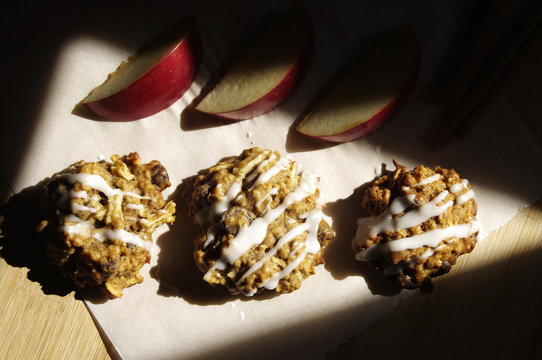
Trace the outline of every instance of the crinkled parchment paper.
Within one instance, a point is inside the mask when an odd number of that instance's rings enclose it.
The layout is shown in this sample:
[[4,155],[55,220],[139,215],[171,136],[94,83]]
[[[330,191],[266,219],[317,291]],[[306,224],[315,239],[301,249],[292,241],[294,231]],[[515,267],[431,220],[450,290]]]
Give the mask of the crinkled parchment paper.
[[[266,5],[249,2],[222,2],[186,6],[186,12],[193,11],[201,29],[204,46],[204,62],[195,82],[183,98],[167,109],[149,118],[127,123],[93,121],[70,114],[73,107],[144,40],[157,32],[149,28],[166,24],[182,14],[168,12],[161,24],[154,17],[140,27],[134,26],[133,37],[125,36],[131,32],[124,28],[123,42],[114,34],[83,32],[69,39],[59,51],[34,131],[19,164],[15,167],[4,153],[1,170],[16,193],[79,160],[95,161],[111,155],[138,151],[145,161],[158,159],[167,167],[173,185],[165,194],[178,203],[177,222],[170,227],[163,226],[156,234],[151,265],[143,267],[144,283],[125,290],[123,298],[106,302],[87,300],[88,308],[124,359],[297,358],[317,358],[394,307],[407,292],[390,293],[356,263],[349,245],[359,213],[360,189],[385,165],[391,170],[393,159],[410,167],[421,164],[454,168],[471,182],[477,196],[483,238],[541,195],[542,174],[533,165],[541,163],[542,154],[505,101],[498,102],[465,142],[449,142],[440,135],[434,124],[441,115],[441,108],[431,103],[432,83],[449,49],[455,22],[439,1],[399,2],[377,5],[318,1],[309,3],[315,26],[315,46],[314,59],[306,78],[294,96],[270,113],[254,119],[232,123],[198,117],[185,109],[199,93],[213,71],[247,35],[246,31],[283,4]],[[196,229],[186,214],[186,180],[223,157],[238,154],[244,149],[253,146],[276,149],[300,162],[304,169],[321,176],[321,194],[328,204],[325,212],[333,218],[337,237],[326,251],[327,262],[294,293],[279,296],[231,297],[223,289],[207,287],[191,260],[192,237]],[[291,125],[347,58],[352,58],[371,36],[405,22],[409,22],[418,34],[421,46],[421,73],[415,90],[403,109],[391,122],[374,134],[360,140],[338,145],[318,143],[298,135]],[[4,142],[22,136],[7,126],[1,137]]]

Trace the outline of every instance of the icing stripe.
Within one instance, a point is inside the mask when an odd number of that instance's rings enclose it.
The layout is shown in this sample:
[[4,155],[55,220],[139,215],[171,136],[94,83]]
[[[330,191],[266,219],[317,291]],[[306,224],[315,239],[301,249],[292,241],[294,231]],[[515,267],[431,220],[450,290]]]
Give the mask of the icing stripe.
[[411,186],[414,187],[415,187],[432,183],[438,181],[441,177],[441,175],[437,173],[433,175],[423,179],[419,182]]
[[254,205],[256,206],[254,207],[259,208],[262,203],[267,199],[272,196],[278,194],[279,190],[279,188],[278,187],[274,187],[260,200]]
[[[66,181],[71,184],[78,182],[85,186],[90,187],[103,193],[110,198],[116,195],[125,196],[129,196],[140,199],[150,199],[150,197],[142,196],[138,194],[133,192],[123,191],[119,189],[115,189],[110,186],[102,176],[96,174],[92,174],[81,173],[77,174],[63,174],[59,176]],[[76,194],[79,192],[75,192]]]
[[[140,236],[121,229],[117,230],[110,229],[106,227],[100,228],[96,228],[89,222],[80,219],[72,214],[66,214],[63,218],[64,224],[58,229],[71,236],[76,234],[86,236],[91,236],[95,239],[101,242],[108,240],[119,240],[132,245],[139,246],[149,251],[152,244],[148,241],[143,240]],[[71,184],[78,182],[83,185],[99,191],[108,197],[108,202],[117,202],[121,204],[125,196],[133,197],[139,199],[150,199],[150,197],[140,195],[136,193],[112,188],[101,175],[81,173],[77,174],[63,174],[58,177]],[[59,199],[64,202],[66,198],[72,199],[85,199],[89,197],[86,191],[59,191]],[[70,201],[70,207],[72,211],[88,211],[92,213],[98,211],[94,208],[78,204],[74,201]],[[127,207],[134,209],[140,209],[144,206],[140,204],[127,204]],[[94,195],[91,200],[99,200]]]
[[220,215],[231,207],[231,201],[241,192],[242,188],[242,184],[239,182],[234,182],[229,188],[223,198],[218,201],[213,203],[211,207],[207,207],[200,210],[198,212],[194,217],[194,222],[197,224],[202,224],[210,222],[214,218]]
[[87,211],[91,213],[95,213],[97,211],[95,208],[84,206],[72,201],[71,204],[71,210],[74,211]]
[[402,238],[384,243],[377,243],[368,248],[363,251],[356,254],[356,259],[362,261],[372,261],[388,253],[417,249],[423,247],[435,247],[443,241],[447,239],[456,238],[465,238],[479,231],[479,225],[478,221],[470,223],[456,225],[444,228],[439,228],[427,231],[421,234],[410,237]]
[[229,246],[223,250],[221,260],[231,264],[240,257],[252,246],[261,243],[264,239],[267,232],[267,227],[275,220],[291,205],[302,200],[316,191],[316,186],[313,181],[315,179],[305,176],[301,176],[300,186],[291,193],[286,196],[281,204],[275,208],[267,212],[263,217],[255,219],[249,226],[241,228],[235,238],[231,241]]
[[469,200],[474,198],[475,194],[473,190],[468,188],[468,184],[469,184],[468,180],[464,179],[462,182],[454,184],[450,187],[450,191],[455,194],[459,193],[460,192],[465,189],[468,189],[467,192],[464,193],[456,197],[456,202],[459,206],[463,204]]
[[[387,210],[378,216],[358,219],[358,227],[352,245],[356,252],[355,259],[362,261],[373,261],[385,255],[406,250],[411,250],[423,248],[429,248],[421,255],[412,257],[399,263],[388,266],[384,271],[384,275],[399,273],[406,267],[411,267],[433,255],[444,246],[443,242],[448,243],[457,239],[469,237],[479,231],[480,227],[478,220],[468,223],[430,230],[414,236],[397,239],[384,243],[378,242],[361,251],[358,249],[366,247],[368,240],[382,233],[389,232],[394,232],[418,226],[431,218],[442,214],[453,205],[454,201],[448,201],[439,205],[451,193],[456,195],[466,189],[469,189],[455,198],[455,204],[461,205],[474,197],[474,191],[468,188],[468,179],[450,186],[450,191],[445,190],[438,194],[433,200],[421,205],[416,203],[414,194],[410,194],[394,199]],[[440,173],[421,180],[412,187],[428,184],[440,179]],[[403,212],[413,205],[416,207],[399,216]],[[410,187],[402,187],[406,191]]]
[[[264,256],[250,268],[246,271],[236,283],[237,286],[250,275],[261,268],[265,262],[275,254],[281,247],[291,241],[296,237],[302,234],[306,231],[310,231],[305,241],[305,249],[301,255],[296,258],[296,262],[300,257],[302,261],[307,253],[315,254],[320,251],[320,245],[317,238],[317,233],[318,225],[322,219],[322,213],[321,208],[317,208],[309,213],[305,222],[293,228],[281,237],[273,248],[266,252]],[[285,268],[284,270],[273,275],[273,278],[279,279],[276,282],[278,286],[278,281],[286,276],[292,271]],[[275,282],[272,280],[267,280],[263,285],[264,287],[269,288],[270,284]],[[300,264],[297,264],[292,270],[296,268]]]
[[399,217],[393,216],[399,214],[407,209],[410,205],[414,205],[414,194],[396,198],[392,203],[389,208],[377,217],[372,217],[360,218],[358,221],[358,229],[354,241],[355,243],[364,245],[369,238],[383,232],[391,232],[420,225],[432,217],[440,215],[453,205],[453,201],[448,201],[441,205],[437,205],[446,198],[449,193],[445,190],[432,200],[422,206],[410,211]]
[[[270,179],[281,171],[288,169],[289,165],[289,161],[287,158],[281,157],[271,168],[261,174],[254,183],[249,190],[249,191],[253,189],[258,185],[262,183],[267,183]],[[263,167],[258,166],[258,170],[260,172]],[[266,162],[262,162],[260,165],[262,165]],[[265,161],[269,161],[270,159]]]
[[[317,178],[310,174],[301,173],[300,185],[283,199],[282,203],[273,209],[268,209],[263,216],[255,219],[247,226],[241,227],[236,235],[222,251],[221,256],[205,274],[203,279],[208,280],[216,270],[225,270],[228,264],[232,264],[248,251],[251,247],[262,243],[267,235],[268,226],[285,212],[288,207],[304,199],[317,191]],[[246,278],[261,268],[265,262],[275,255],[280,248],[304,232],[308,232],[306,239],[293,252],[299,252],[301,246],[305,247],[298,256],[282,269],[264,282],[261,286],[270,289],[276,288],[280,280],[296,269],[308,253],[316,254],[321,249],[317,237],[318,226],[324,215],[320,206],[305,216],[305,222],[296,226],[282,236],[274,246],[257,262],[248,269],[236,282],[236,286],[240,285]],[[267,170],[262,172],[266,164],[274,158],[273,154],[269,159],[263,160],[253,172],[245,179],[251,181],[258,176],[249,191],[260,184],[268,182],[281,171],[289,168],[290,160],[282,157],[278,159],[276,163]],[[211,226],[208,231],[204,247],[208,246],[214,239],[216,228]],[[269,197],[278,193],[278,188],[273,188],[260,200],[259,204]],[[244,292],[248,296],[253,295],[258,289],[254,289],[250,292]]]
[[458,205],[461,205],[468,201],[468,200],[473,199],[475,195],[473,190],[470,190],[465,193],[461,195],[456,198],[456,201]]
[[454,184],[450,187],[450,192],[454,193],[454,194],[459,192],[462,190],[467,188],[468,180],[464,179],[462,182]]
[[[428,258],[441,249],[446,245],[443,244],[433,249],[429,249],[421,255],[409,258],[409,259],[400,262],[396,264],[388,265],[390,266],[385,267],[383,274],[385,276],[397,274],[402,273],[405,269],[410,268],[414,266],[418,263]],[[449,243],[454,241],[458,238],[453,238]]]
[[141,247],[150,252],[151,242],[144,240],[139,236],[121,229],[119,230],[115,230],[104,228],[96,229],[88,221],[79,221],[72,224],[65,224],[59,228],[69,235],[82,235],[91,236],[99,242],[103,242],[109,240],[119,240],[125,242],[126,244],[130,244]]

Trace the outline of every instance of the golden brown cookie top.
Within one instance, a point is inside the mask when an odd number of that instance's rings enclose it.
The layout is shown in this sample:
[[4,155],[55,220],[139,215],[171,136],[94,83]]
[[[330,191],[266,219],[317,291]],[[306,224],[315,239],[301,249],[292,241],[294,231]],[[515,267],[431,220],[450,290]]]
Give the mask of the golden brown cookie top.
[[223,284],[232,292],[250,295],[265,288],[275,289],[279,292],[289,292],[298,288],[302,280],[310,274],[314,265],[323,262],[323,248],[333,237],[331,229],[323,218],[322,205],[319,201],[318,177],[299,170],[296,162],[271,150],[253,148],[246,150],[239,156],[224,159],[214,166],[202,172],[196,179],[190,206],[190,212],[196,222],[202,225],[203,231],[195,240],[195,258],[199,268],[205,273],[204,280],[212,284]]
[[479,224],[476,218],[477,208],[472,188],[468,180],[460,178],[458,172],[437,166],[433,169],[420,165],[409,171],[406,167],[396,164],[396,170],[391,174],[385,175],[374,180],[364,194],[362,200],[362,206],[369,213],[370,217],[363,217],[358,220],[358,229],[352,244],[358,260],[371,263],[386,275],[397,275],[426,262],[430,258],[452,248],[461,253],[472,250],[479,230]]
[[161,192],[170,185],[167,172],[163,166],[156,160],[143,165],[138,154],[132,153],[122,157],[113,154],[110,161],[91,162],[79,161],[53,177],[44,187],[42,207],[46,218],[41,224],[42,230],[48,228],[49,237],[46,241],[48,253],[51,261],[57,265],[80,286],[91,285],[101,285],[110,297],[120,297],[123,288],[142,281],[138,271],[142,265],[149,262],[152,242],[152,234],[156,227],[164,223],[172,223],[175,218],[175,204],[164,200]]

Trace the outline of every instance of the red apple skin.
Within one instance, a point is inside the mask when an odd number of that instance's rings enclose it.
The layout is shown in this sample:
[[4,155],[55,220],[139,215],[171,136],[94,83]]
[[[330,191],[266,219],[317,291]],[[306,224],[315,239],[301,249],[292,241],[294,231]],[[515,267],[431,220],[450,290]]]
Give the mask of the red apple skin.
[[[414,88],[418,78],[420,65],[420,45],[417,37],[415,37],[416,57],[414,68],[404,86],[390,102],[388,105],[383,108],[371,118],[341,133],[326,135],[314,135],[302,132],[299,128],[303,121],[297,127],[297,131],[306,136],[319,140],[338,143],[349,142],[370,134],[374,132],[386,124],[406,101]],[[309,115],[305,116],[305,121],[310,116],[310,112]],[[414,31],[407,25],[412,32]]]
[[405,85],[400,91],[398,95],[384,108],[370,119],[342,133],[325,136],[313,136],[306,134],[305,135],[317,139],[326,141],[339,143],[352,141],[375,132],[377,130],[387,123],[397,112],[400,107],[406,102],[416,83],[419,71],[419,55],[415,68]]
[[314,32],[312,19],[308,10],[303,3],[299,2],[296,6],[302,6],[305,11],[305,15],[308,21],[309,32],[303,50],[298,58],[286,75],[277,85],[264,96],[252,103],[242,108],[227,112],[219,113],[215,113],[200,111],[209,115],[219,118],[232,121],[237,121],[250,119],[264,114],[269,112],[275,108],[288,98],[295,90],[302,81],[309,67],[313,51],[314,41]]
[[190,86],[194,79],[198,70],[201,58],[201,45],[198,27],[193,23],[179,44],[158,64],[140,78],[124,89],[106,98],[93,102],[83,104],[95,113],[106,119],[117,121],[133,121],[153,115],[167,108],[181,97]]
[[[264,114],[271,111],[290,96],[300,83],[306,72],[310,57],[312,40],[309,40],[303,53],[296,63],[292,67],[279,84],[264,96],[256,101],[240,109],[223,113],[213,113],[209,115],[224,119],[236,121],[250,119]],[[311,39],[312,33],[309,37]]]

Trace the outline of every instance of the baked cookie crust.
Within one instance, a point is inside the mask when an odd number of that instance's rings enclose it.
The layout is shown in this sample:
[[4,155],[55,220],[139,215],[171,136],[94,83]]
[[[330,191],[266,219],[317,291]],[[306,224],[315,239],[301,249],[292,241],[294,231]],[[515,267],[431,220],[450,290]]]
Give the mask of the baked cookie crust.
[[458,257],[472,251],[476,244],[479,225],[477,218],[477,206],[471,184],[454,170],[450,170],[437,166],[433,169],[420,165],[409,171],[406,167],[395,163],[396,169],[393,174],[380,177],[373,181],[364,193],[362,200],[362,208],[371,216],[359,218],[357,232],[352,244],[357,259],[367,263],[383,275],[394,277],[400,286],[409,289],[415,289],[425,284],[431,286],[430,278],[447,273],[456,262]]
[[220,284],[228,288],[231,293],[250,296],[265,289],[274,290],[279,293],[289,293],[298,289],[304,279],[313,274],[315,265],[324,263],[323,249],[335,236],[330,224],[322,212],[322,205],[319,199],[318,178],[299,169],[297,163],[275,151],[257,148],[252,148],[243,151],[240,155],[227,158],[200,173],[195,180],[188,213],[194,217],[194,221],[202,226],[202,231],[195,239],[194,258],[199,269],[204,273],[204,280],[212,285]]
[[157,227],[165,223],[174,223],[175,203],[165,201],[160,193],[170,185],[168,174],[165,168],[156,160],[143,165],[138,154],[134,153],[121,157],[115,155],[111,157],[111,162],[104,161],[92,162],[79,161],[54,176],[44,187],[42,197],[42,209],[46,219],[41,222],[39,230],[46,231],[46,249],[50,261],[61,269],[62,273],[73,280],[79,286],[98,286],[111,298],[121,297],[123,289],[143,281],[139,271],[144,264],[149,263],[152,234]]

